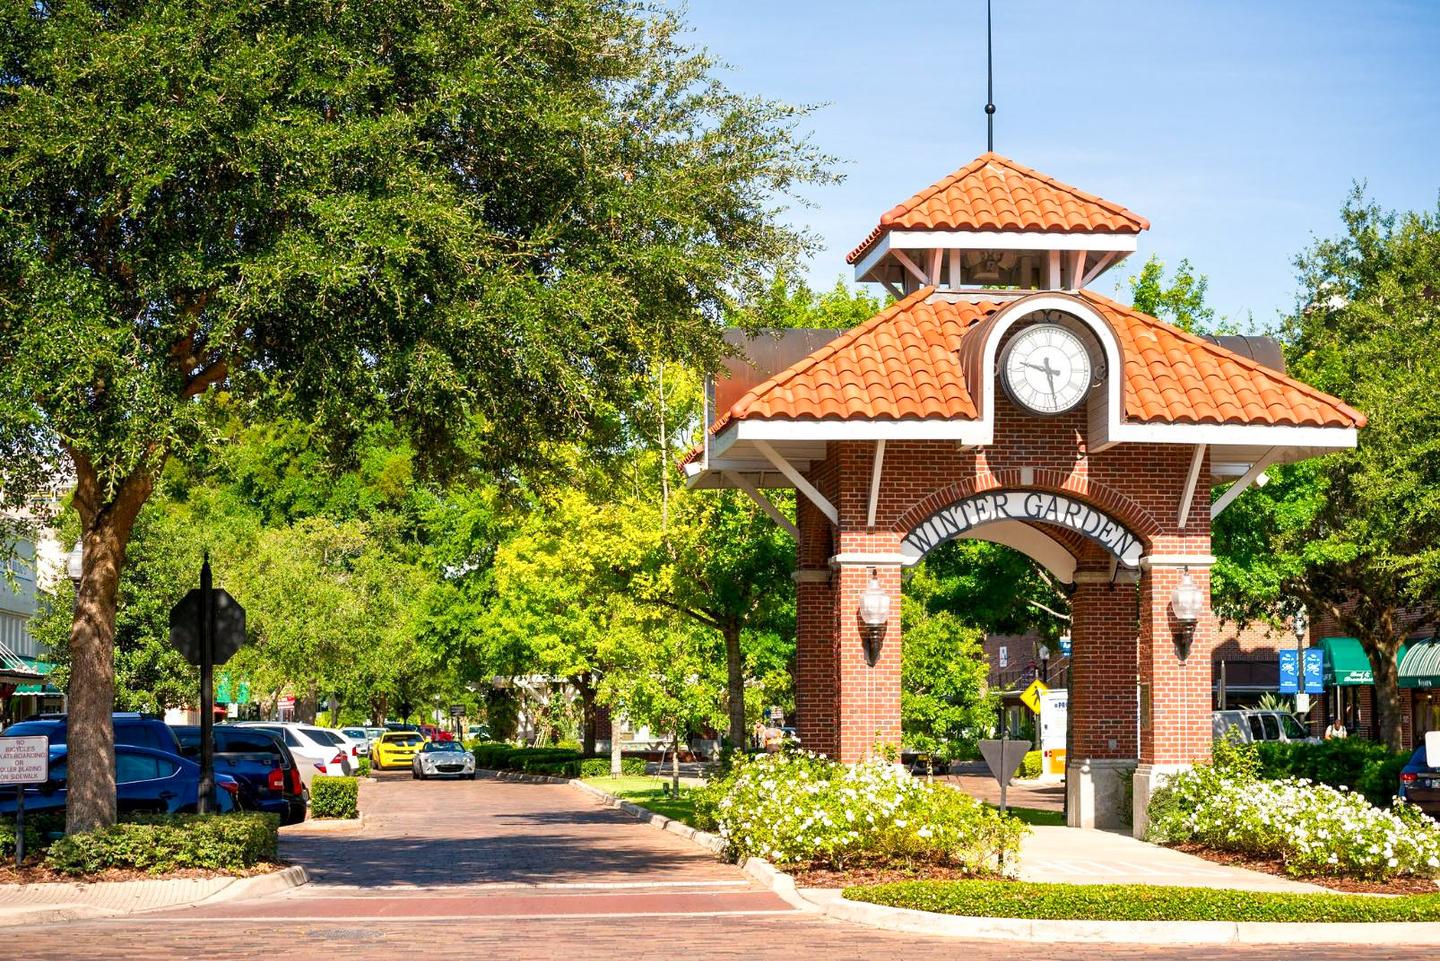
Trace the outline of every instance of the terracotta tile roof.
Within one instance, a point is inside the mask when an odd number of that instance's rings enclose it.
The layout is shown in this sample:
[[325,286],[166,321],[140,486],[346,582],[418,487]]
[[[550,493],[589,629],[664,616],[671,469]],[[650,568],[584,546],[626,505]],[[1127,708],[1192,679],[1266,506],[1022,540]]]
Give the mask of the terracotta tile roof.
[[[975,420],[980,416],[968,384],[966,365],[979,355],[967,335],[1007,302],[931,300],[933,286],[919,290],[747,393],[711,427],[716,433],[734,420]],[[1366,423],[1364,415],[1333,397],[1164,322],[1085,290],[1078,295],[1100,312],[1115,330],[1124,359],[1123,420],[1133,423],[1219,424],[1358,428]]]
[[891,229],[1027,231],[1057,233],[1107,233],[1134,234],[1149,227],[1149,221],[1117,204],[1079,190],[991,151],[883,214],[876,229],[846,257],[853,264],[876,240]]

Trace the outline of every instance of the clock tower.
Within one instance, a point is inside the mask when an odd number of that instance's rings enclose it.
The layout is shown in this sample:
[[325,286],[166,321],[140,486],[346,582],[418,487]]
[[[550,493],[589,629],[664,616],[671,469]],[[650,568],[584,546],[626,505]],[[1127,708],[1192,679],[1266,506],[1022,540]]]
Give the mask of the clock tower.
[[[1277,345],[1256,337],[1197,337],[1095,292],[1090,285],[1135,251],[1144,217],[990,152],[888,210],[849,258],[858,281],[879,284],[896,299],[851,331],[794,330],[728,337],[736,355],[726,374],[707,381],[706,424],[684,466],[689,487],[741,489],[796,540],[796,724],[802,745],[848,762],[905,742],[900,722],[902,628],[900,594],[906,572],[945,542],[970,537],[1012,547],[1041,567],[1068,598],[1071,656],[1064,670],[1070,732],[1063,753],[1069,824],[1088,827],[1130,826],[1143,837],[1148,796],[1171,773],[1208,757],[1211,740],[1213,628],[1209,605],[1210,523],[1271,466],[1354,446],[1365,416],[1339,400],[1288,377]],[[796,490],[794,518],[766,496],[771,487]]]

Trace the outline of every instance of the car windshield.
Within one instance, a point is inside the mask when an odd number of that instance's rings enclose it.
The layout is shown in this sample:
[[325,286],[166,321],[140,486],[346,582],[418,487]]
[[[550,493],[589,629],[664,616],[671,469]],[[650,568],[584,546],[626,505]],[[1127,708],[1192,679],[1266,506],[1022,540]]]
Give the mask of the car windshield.
[[411,746],[423,743],[423,738],[417,734],[403,733],[387,735],[384,739],[385,743],[394,746]]
[[462,752],[465,750],[459,743],[453,742],[430,742],[425,745],[424,751],[429,753],[446,752]]
[[341,733],[346,737],[354,739],[366,739],[366,733],[363,729],[357,728],[341,729]]
[[337,735],[326,730],[314,728],[301,728],[302,733],[319,745],[339,746],[343,744],[343,740]]

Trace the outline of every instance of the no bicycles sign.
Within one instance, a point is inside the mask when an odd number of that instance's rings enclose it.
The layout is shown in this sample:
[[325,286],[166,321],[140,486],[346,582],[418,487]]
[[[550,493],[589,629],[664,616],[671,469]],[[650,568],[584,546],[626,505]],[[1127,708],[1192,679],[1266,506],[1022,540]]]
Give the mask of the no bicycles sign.
[[43,783],[48,780],[48,737],[42,736],[0,737],[0,784],[28,784]]

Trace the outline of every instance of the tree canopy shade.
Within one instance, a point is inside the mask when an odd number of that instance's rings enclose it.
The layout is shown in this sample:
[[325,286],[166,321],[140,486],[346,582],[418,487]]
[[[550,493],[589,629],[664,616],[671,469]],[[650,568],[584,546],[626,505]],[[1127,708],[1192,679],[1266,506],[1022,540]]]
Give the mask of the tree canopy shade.
[[1440,210],[1397,215],[1380,210],[1356,191],[1341,212],[1346,229],[1340,237],[1319,241],[1299,257],[1300,291],[1296,310],[1284,320],[1281,334],[1292,374],[1346,400],[1369,416],[1355,449],[1271,471],[1271,483],[1238,499],[1218,520],[1215,532],[1217,562],[1213,584],[1219,611],[1239,616],[1284,615],[1299,601],[1314,614],[1325,613],[1365,647],[1374,671],[1378,720],[1383,738],[1398,750],[1401,736],[1396,657],[1400,644],[1415,632],[1435,631],[1440,604],[1440,393],[1436,390],[1440,337],[1436,306],[1440,282]]
[[167,457],[188,454],[205,442],[202,399],[219,384],[256,410],[293,406],[323,423],[330,442],[346,443],[379,411],[413,434],[419,454],[455,453],[460,433],[475,430],[463,453],[508,470],[543,449],[540,439],[584,437],[651,360],[682,356],[705,367],[719,357],[721,315],[800,249],[804,239],[775,218],[775,206],[799,182],[825,178],[824,162],[795,130],[802,111],[729,91],[713,77],[710,59],[677,42],[678,19],[629,0],[542,0],[530,4],[375,2],[348,5],[277,0],[45,4],[0,2],[0,490],[14,504],[71,469],[86,555],[72,639],[70,829],[113,821],[112,640],[118,579],[131,529]]

